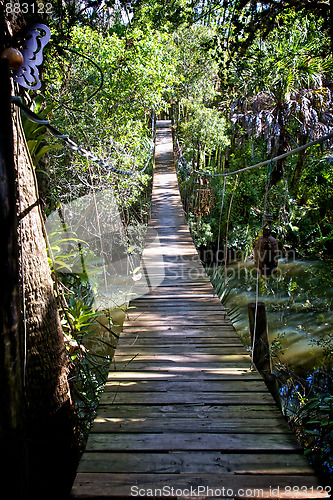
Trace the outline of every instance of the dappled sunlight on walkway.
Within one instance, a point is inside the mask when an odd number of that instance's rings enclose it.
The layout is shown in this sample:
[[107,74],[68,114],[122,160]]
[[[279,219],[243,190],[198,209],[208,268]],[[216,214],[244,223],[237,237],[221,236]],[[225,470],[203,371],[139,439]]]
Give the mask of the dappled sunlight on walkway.
[[[258,372],[252,370],[250,358],[205,273],[191,238],[182,207],[173,160],[170,122],[158,122],[152,210],[143,257],[148,274],[160,278],[158,286],[152,286],[132,302],[108,377],[105,389],[72,492],[74,498],[125,498],[133,496],[160,498],[286,498],[286,492],[299,490],[298,498],[324,498],[324,494],[316,489],[317,480]],[[161,267],[149,268],[149,260],[161,263]]]

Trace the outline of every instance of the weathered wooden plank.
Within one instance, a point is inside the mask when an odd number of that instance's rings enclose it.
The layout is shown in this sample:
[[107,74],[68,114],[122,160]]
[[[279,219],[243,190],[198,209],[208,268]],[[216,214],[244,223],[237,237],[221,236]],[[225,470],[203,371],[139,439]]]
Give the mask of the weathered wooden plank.
[[129,395],[125,392],[104,392],[101,397],[100,404],[128,404],[130,399],[131,404],[145,405],[189,404],[210,404],[217,405],[246,404],[250,399],[252,404],[272,404],[272,396],[268,393],[258,393],[254,392],[250,394],[246,392],[231,393],[225,392],[208,392],[194,393],[183,391],[177,392],[133,392]]
[[128,401],[127,404],[120,405],[116,404],[108,405],[100,405],[97,414],[97,418],[149,418],[147,417],[166,419],[171,417],[184,418],[196,418],[209,419],[216,418],[222,421],[228,421],[236,419],[243,419],[247,421],[254,419],[278,418],[281,414],[272,399],[271,403],[264,404],[260,401],[258,404],[243,401],[233,405],[199,404],[184,404],[174,405],[170,404],[162,405],[153,405],[145,406],[139,404],[135,405]]
[[[188,242],[191,247],[193,246],[193,241],[189,231],[184,230],[181,232],[175,231],[171,232],[159,230],[157,232],[158,237],[161,241],[165,240],[170,241],[177,241]],[[154,235],[150,235],[151,239],[154,239]],[[177,214],[178,211],[178,207],[175,213]],[[149,242],[149,237],[148,240]]]
[[204,285],[192,286],[188,285],[188,286],[183,285],[178,287],[176,291],[174,289],[174,285],[168,286],[160,286],[146,294],[147,298],[149,296],[153,297],[154,296],[167,296],[174,299],[177,294],[181,300],[186,295],[194,297],[198,295],[201,296],[207,296],[207,294],[211,294],[212,297],[216,297],[216,295],[209,285]]
[[126,312],[127,316],[132,320],[137,314],[144,315],[142,314],[149,316],[159,314],[169,316],[167,315],[178,316],[191,315],[189,319],[198,316],[204,317],[217,316],[227,316],[227,311],[219,304],[214,304],[198,303],[195,301],[189,304],[183,300],[177,302],[168,300],[169,303],[154,303],[153,298],[150,302],[150,306],[145,306],[137,302],[133,302],[131,305],[131,309]]
[[186,285],[195,282],[200,281],[204,283],[209,283],[210,281],[206,274],[203,274],[201,267],[194,266],[193,268],[182,267],[181,269],[173,267],[167,267],[157,272],[156,268],[152,267],[145,267],[145,271],[149,274],[149,277],[160,280],[166,284],[169,280],[170,284],[168,285],[171,286],[178,281]]
[[[202,264],[198,258],[198,254],[193,252],[192,254],[184,254],[180,256],[176,255],[177,254],[171,255],[167,255],[163,254],[163,267],[161,270],[161,272],[166,269],[176,268],[176,266],[179,270],[184,269],[187,271],[191,269],[195,269],[195,268],[203,270]],[[143,260],[148,269],[154,269],[152,261],[147,257]]]
[[[202,264],[198,254],[194,248],[193,254],[192,255],[184,254],[179,253],[174,255],[163,255],[163,262],[165,266],[168,265],[183,265],[189,267],[197,265],[202,267]],[[151,220],[150,224],[154,222],[152,221]]]
[[[171,326],[184,326],[188,325],[189,327],[194,326],[202,326],[202,327],[214,325],[218,325],[225,321],[226,317],[198,318],[192,318],[189,320],[185,317],[176,317],[150,318],[142,318],[132,321],[131,324],[132,327],[139,326],[137,327],[153,326],[165,326],[167,324]],[[126,323],[123,325],[126,326]]]
[[194,302],[190,304],[183,302],[179,304],[171,303],[171,302],[163,304],[154,304],[153,301],[150,301],[150,305],[147,304],[143,305],[140,303],[134,307],[132,302],[132,308],[126,313],[129,318],[135,317],[135,314],[148,314],[146,315],[157,314],[170,315],[170,312],[173,312],[177,315],[185,314],[190,313],[197,316],[210,314],[215,315],[223,315],[227,314],[226,310],[222,306],[218,304],[198,303]]
[[125,331],[122,333],[121,338],[128,334],[139,333],[141,332],[143,336],[153,335],[155,332],[159,335],[179,335],[184,337],[184,338],[192,336],[201,337],[205,336],[210,337],[224,337],[228,336],[228,333],[232,333],[234,337],[239,339],[239,336],[233,326],[226,321],[224,324],[214,325],[204,325],[204,328],[199,325],[149,325],[149,328],[144,328],[144,325],[138,326],[133,326],[130,324],[125,323]]
[[[119,346],[119,350],[118,355],[126,355],[127,352],[130,356],[137,353],[152,354],[158,352],[169,356],[179,354],[189,356],[193,354],[217,354],[221,355],[238,354],[248,354],[243,345],[236,342],[233,344],[223,344],[213,343],[202,346],[204,345],[198,343],[197,339],[191,339],[187,342],[181,342],[170,348],[162,339],[145,339],[135,341],[133,338],[128,338],[123,340]],[[144,344],[144,340],[148,341]]]
[[185,266],[178,265],[181,263],[173,263],[167,262],[166,264],[163,259],[163,264],[162,268],[156,268],[153,263],[145,262],[145,269],[150,271],[151,275],[163,277],[178,277],[181,279],[192,279],[194,282],[198,279],[210,280],[209,274],[208,275],[200,262],[187,262]]
[[249,421],[235,419],[225,422],[218,419],[202,419],[198,414],[197,418],[180,418],[176,417],[167,419],[159,417],[133,418],[104,418],[96,417],[91,433],[120,433],[125,432],[129,433],[134,432],[148,433],[152,432],[159,433],[165,432],[176,433],[208,433],[231,434],[229,433],[265,434],[288,433],[289,429],[282,417],[278,418],[266,418],[264,427],[260,419],[253,419]]
[[[193,277],[185,279],[184,277],[179,274],[175,276],[168,276],[164,275],[164,277],[156,275],[149,274],[150,279],[153,278],[156,280],[161,281],[157,288],[164,287],[175,287],[175,293],[178,293],[178,287],[181,288],[189,287],[194,290],[198,287],[206,287],[209,289],[210,286],[212,286],[208,278],[206,279],[199,277]],[[214,291],[210,289],[211,293]]]
[[224,362],[222,367],[221,363],[209,363],[211,364],[197,362],[187,363],[171,363],[166,360],[158,362],[146,360],[143,362],[138,361],[134,358],[127,362],[122,361],[114,362],[112,363],[110,371],[123,371],[126,367],[126,371],[142,371],[142,377],[145,378],[145,371],[149,372],[153,371],[171,373],[169,374],[185,373],[193,375],[197,372],[208,374],[233,373],[238,370],[247,369],[249,365],[248,361],[238,362],[230,360],[230,362]]
[[201,298],[210,298],[214,299],[217,297],[215,293],[200,291],[200,290],[187,293],[183,290],[181,293],[173,294],[170,286],[167,290],[163,290],[158,287],[150,292],[145,294],[144,297],[149,298],[153,300],[158,299],[169,299],[181,301],[185,300],[192,298],[192,299]]
[[195,279],[202,277],[206,279],[207,275],[204,271],[200,263],[187,264],[186,262],[178,264],[168,263],[167,264],[164,260],[160,268],[156,268],[156,265],[145,263],[145,269],[151,276],[165,278],[180,277],[188,278],[192,278],[195,282]]
[[234,393],[247,391],[248,392],[262,392],[267,393],[267,388],[263,381],[257,380],[245,380],[241,381],[235,380],[209,381],[197,381],[189,380],[185,381],[181,380],[174,381],[152,380],[141,380],[137,381],[130,381],[108,380],[105,385],[105,392],[131,392],[152,391],[157,392],[182,391],[199,393],[204,392],[230,392]]
[[[130,321],[133,326],[137,325],[139,321],[143,325],[151,322],[155,325],[168,323],[171,324],[198,325],[217,324],[223,323],[227,318],[226,312],[220,311],[209,311],[209,314],[204,315],[201,311],[193,310],[195,311],[185,311],[182,312],[176,311],[172,314],[168,311],[155,312],[151,311],[145,313],[141,311],[131,311],[128,315],[127,321]],[[185,316],[190,314],[190,318]]]
[[140,493],[140,498],[162,498],[166,496],[173,499],[191,498],[190,494],[192,490],[192,498],[206,498],[208,492],[209,498],[222,500],[241,499],[247,493],[246,497],[255,499],[290,498],[290,489],[297,487],[301,493],[296,498],[329,498],[328,494],[321,489],[316,477],[312,476],[269,475],[260,475],[260,485],[256,476],[249,474],[209,474],[205,473],[193,474],[184,473],[178,474],[141,474],[79,473],[74,484],[73,493],[76,498],[116,498],[120,500]]
[[190,291],[197,292],[198,290],[202,290],[206,291],[210,293],[215,293],[212,285],[209,281],[205,283],[192,281],[193,282],[185,283],[179,283],[179,285],[173,283],[169,285],[163,285],[163,281],[162,283],[158,285],[158,290],[159,292],[163,291],[172,290],[174,294],[178,294],[182,293],[182,290],[186,291]]
[[248,434],[192,433],[133,433],[129,434],[123,433],[91,433],[89,436],[86,449],[90,451],[143,451],[186,450],[201,450],[211,451],[215,450],[228,452],[233,451],[257,452],[262,451],[270,452],[275,450],[278,452],[285,451],[301,451],[301,447],[298,444],[295,437],[289,433],[281,434],[260,434],[260,438],[255,434]]
[[262,377],[256,371],[252,371],[247,368],[243,369],[235,369],[233,370],[214,370],[211,372],[202,372],[200,371],[187,373],[187,372],[172,373],[172,374],[163,371],[145,370],[144,374],[140,371],[131,370],[133,371],[122,370],[120,371],[110,370],[108,374],[108,380],[174,380],[191,381],[198,380],[202,381],[237,380],[258,380],[262,381]]
[[184,298],[194,298],[206,296],[213,298],[217,298],[215,294],[208,286],[202,285],[196,287],[188,285],[181,285],[175,290],[173,284],[163,286],[159,286],[150,290],[147,289],[144,296],[147,298],[152,298],[153,301],[155,297],[159,298],[168,298],[174,300],[184,300]]
[[160,306],[175,307],[182,307],[186,304],[189,308],[194,305],[204,305],[208,306],[210,305],[214,305],[218,307],[223,307],[220,301],[217,296],[213,298],[205,296],[195,297],[190,297],[184,302],[181,297],[178,301],[177,297],[173,300],[163,298],[149,297],[145,296],[143,297],[137,298],[130,304],[139,307],[143,306],[146,307],[156,307]]
[[121,341],[135,341],[152,339],[152,343],[156,341],[165,341],[169,346],[171,342],[190,343],[206,345],[206,343],[212,342],[218,344],[223,344],[227,343],[237,345],[244,345],[236,331],[226,325],[222,326],[219,325],[215,330],[213,325],[208,325],[207,328],[202,328],[202,325],[193,325],[186,331],[182,330],[183,325],[158,326],[142,325],[142,327],[138,326],[127,328],[125,332],[121,335]]
[[159,331],[148,329],[141,329],[137,327],[129,332],[128,331],[121,336],[121,342],[131,344],[143,342],[143,344],[151,342],[152,345],[168,343],[167,345],[173,344],[202,345],[214,344],[219,345],[244,345],[235,331],[228,328],[216,332],[206,331],[208,332],[196,331],[188,332],[189,334],[179,331],[167,327]]
[[192,297],[185,301],[180,296],[180,300],[177,300],[178,294],[175,294],[174,300],[167,299],[163,297],[159,298],[148,294],[143,296],[132,301],[131,304],[134,307],[143,307],[147,308],[160,306],[165,307],[171,307],[170,306],[186,308],[203,306],[204,305],[214,307],[221,309],[225,309],[217,296],[215,294],[214,298],[209,297],[210,300],[206,300],[207,298],[206,296]]
[[[249,364],[250,359],[247,353],[235,354],[204,354],[198,353],[179,355],[174,354],[170,355],[157,351],[150,354],[143,352],[139,352],[133,362],[140,362],[144,361],[148,362],[174,364],[174,365],[179,363],[183,364],[196,363],[204,364],[205,367],[212,368],[217,364],[232,363],[245,363]],[[117,362],[127,362],[132,360],[133,356],[132,354],[121,354],[117,355],[117,350],[113,359]]]
[[121,344],[117,349],[117,356],[132,356],[138,354],[141,356],[166,356],[172,360],[176,356],[180,354],[186,358],[196,356],[200,356],[200,357],[208,355],[216,356],[223,355],[248,355],[248,354],[243,345],[229,347],[229,346],[208,347],[210,346],[203,347],[197,344],[197,348],[187,345],[172,347],[166,347],[162,348],[160,345],[156,346],[142,346],[141,348],[135,345],[133,346],[125,345]]
[[230,347],[243,346],[239,338],[235,337],[221,338],[217,337],[204,337],[204,344],[202,337],[183,337],[170,335],[167,340],[165,337],[158,336],[151,337],[139,336],[135,334],[121,336],[120,347],[129,346],[141,347],[150,346],[154,346],[168,347],[171,345],[174,347],[179,346],[191,346],[189,347],[204,349],[212,347],[221,347],[219,346]]
[[118,473],[179,474],[183,472],[193,474],[208,473],[227,474],[278,475],[282,474],[289,475],[310,475],[313,471],[304,457],[300,454],[290,453],[259,454],[235,453],[225,454],[218,451],[210,452],[176,452],[154,453],[107,452],[103,453],[87,452],[83,455],[79,468],[79,472],[111,472]]
[[[209,289],[207,290],[212,290],[212,285],[208,277],[200,277],[196,275],[198,273],[193,272],[194,276],[187,278],[183,277],[181,273],[176,274],[173,276],[167,275],[161,276],[157,275],[156,277],[162,280],[158,287],[175,287],[175,293],[177,293],[179,287],[185,288],[188,287],[194,289],[199,287],[203,287]],[[155,277],[152,273],[151,275]]]

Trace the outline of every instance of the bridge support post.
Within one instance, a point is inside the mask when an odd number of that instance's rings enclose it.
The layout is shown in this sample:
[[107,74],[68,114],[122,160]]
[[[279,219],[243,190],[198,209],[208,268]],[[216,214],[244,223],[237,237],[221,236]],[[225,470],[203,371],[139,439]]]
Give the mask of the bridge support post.
[[272,365],[270,353],[265,305],[262,301],[257,303],[248,303],[248,312],[251,337],[251,344],[253,347],[253,361],[256,367],[263,378],[267,387],[271,393],[276,403],[280,409],[282,408],[278,384],[276,377],[272,372]]

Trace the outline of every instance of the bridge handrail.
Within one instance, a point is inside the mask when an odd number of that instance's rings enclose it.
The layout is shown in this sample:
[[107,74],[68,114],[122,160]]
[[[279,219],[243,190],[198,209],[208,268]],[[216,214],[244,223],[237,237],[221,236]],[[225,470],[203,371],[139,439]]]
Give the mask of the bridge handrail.
[[209,172],[202,170],[196,170],[189,166],[188,165],[182,153],[181,148],[179,141],[178,135],[176,133],[176,142],[178,150],[178,154],[180,159],[180,163],[184,163],[186,167],[191,173],[195,173],[203,176],[204,175],[212,177],[226,177],[241,173],[245,171],[267,165],[275,162],[285,158],[290,155],[295,154],[308,148],[314,145],[324,142],[333,138],[333,133],[330,133],[316,140],[310,142],[306,144],[294,149],[280,155],[247,167],[233,171],[229,172],[219,173],[215,173]]

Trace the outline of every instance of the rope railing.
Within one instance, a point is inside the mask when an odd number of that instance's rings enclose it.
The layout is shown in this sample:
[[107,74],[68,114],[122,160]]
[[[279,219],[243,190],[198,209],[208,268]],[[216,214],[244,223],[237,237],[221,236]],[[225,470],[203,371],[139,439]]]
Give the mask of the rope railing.
[[155,148],[154,141],[154,132],[156,120],[155,119],[155,112],[152,110],[152,135],[153,143],[149,152],[148,158],[143,169],[135,171],[127,171],[119,169],[106,162],[74,141],[70,139],[68,135],[61,132],[51,125],[50,121],[42,118],[31,110],[24,104],[19,96],[12,96],[11,100],[13,104],[20,108],[27,118],[35,123],[45,126],[48,131],[56,138],[64,140],[67,146],[78,154],[97,164],[103,168],[119,175],[130,176],[137,174],[141,174],[145,172],[151,160]]
[[198,171],[189,166],[188,165],[182,153],[180,144],[178,136],[176,136],[176,142],[178,150],[179,162],[188,170],[192,173],[214,177],[226,177],[242,173],[242,172],[267,165],[288,157],[290,155],[295,154],[308,148],[314,145],[324,142],[333,138],[333,133],[330,133],[316,140],[310,142],[306,144],[294,149],[280,155],[247,167],[229,172],[221,173],[215,173],[207,172],[203,170]]

